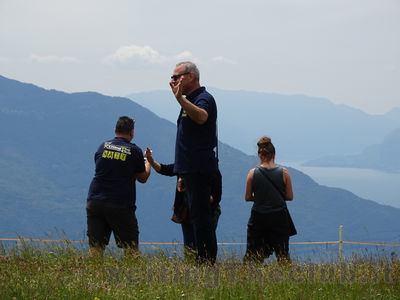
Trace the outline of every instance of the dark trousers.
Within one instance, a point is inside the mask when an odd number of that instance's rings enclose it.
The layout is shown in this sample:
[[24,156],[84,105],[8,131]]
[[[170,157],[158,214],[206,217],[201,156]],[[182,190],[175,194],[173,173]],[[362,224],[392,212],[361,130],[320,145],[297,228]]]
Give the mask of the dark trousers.
[[[186,222],[181,224],[182,229],[183,239],[185,249],[189,250],[190,251],[196,251],[196,245],[194,232],[193,225],[190,219]],[[216,231],[220,214],[221,214],[220,206],[218,205],[212,209],[213,211],[213,222],[214,230]]]
[[190,214],[190,218],[193,228],[194,237],[197,254],[198,263],[215,263],[217,252],[217,243],[215,229],[215,223],[213,219],[213,214],[210,203],[211,187],[211,180],[215,174],[211,173],[193,173],[189,174],[184,174],[184,179]]
[[183,236],[184,247],[192,250],[196,250],[195,243],[195,239],[193,227],[192,223],[188,221],[189,222],[183,223],[181,224]]

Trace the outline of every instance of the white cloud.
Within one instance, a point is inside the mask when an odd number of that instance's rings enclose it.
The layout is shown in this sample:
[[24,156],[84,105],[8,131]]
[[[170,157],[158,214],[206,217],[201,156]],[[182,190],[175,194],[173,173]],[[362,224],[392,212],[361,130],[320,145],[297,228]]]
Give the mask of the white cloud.
[[58,56],[54,55],[42,56],[34,54],[32,54],[29,58],[29,62],[46,63],[78,63],[80,62],[77,58],[69,56]]
[[192,53],[188,51],[185,51],[179,54],[174,57],[175,59],[180,61],[189,60],[194,62],[197,63],[199,62],[199,59],[195,57],[194,57]]
[[147,45],[143,46],[133,45],[122,46],[115,51],[112,55],[105,57],[103,61],[108,64],[118,63],[125,64],[129,63],[133,61],[138,60],[146,63],[155,64],[161,64],[173,62],[177,60],[187,60],[198,61],[198,59],[194,57],[192,53],[188,51],[184,51],[174,56],[161,55],[158,51]]
[[217,63],[232,64],[237,64],[237,62],[234,62],[236,61],[230,59],[223,56],[217,56],[212,58],[212,61]]
[[160,53],[149,46],[144,46],[131,45],[127,46],[122,46],[116,50],[113,54],[105,58],[105,62],[112,63],[114,62],[125,63],[129,62],[135,59],[135,58],[149,63],[162,63],[166,59]]

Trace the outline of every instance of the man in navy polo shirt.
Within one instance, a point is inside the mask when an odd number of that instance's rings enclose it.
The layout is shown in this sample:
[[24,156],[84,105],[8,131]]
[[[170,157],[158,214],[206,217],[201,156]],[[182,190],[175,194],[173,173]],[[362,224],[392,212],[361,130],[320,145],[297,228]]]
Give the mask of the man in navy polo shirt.
[[193,62],[182,62],[177,64],[171,77],[170,86],[181,108],[177,124],[177,134],[176,139],[174,173],[183,176],[190,210],[190,215],[193,225],[198,261],[202,263],[215,263],[217,251],[217,243],[210,200],[212,180],[216,175],[217,169],[217,161],[214,150],[217,144],[216,131],[217,108],[213,96],[206,91],[205,87],[201,87],[199,81],[199,70]]
[[94,156],[96,166],[95,175],[90,185],[87,200],[87,221],[88,229],[87,233],[90,247],[89,256],[97,255],[102,256],[106,246],[109,242],[111,233],[113,231],[118,247],[124,248],[125,254],[134,254],[138,252],[138,236],[139,234],[137,220],[135,215],[136,189],[135,184],[136,180],[142,183],[146,182],[150,174],[150,164],[144,159],[142,150],[134,144],[130,143],[134,135],[134,120],[128,117],[124,116],[118,119],[115,129],[115,138],[101,144]]

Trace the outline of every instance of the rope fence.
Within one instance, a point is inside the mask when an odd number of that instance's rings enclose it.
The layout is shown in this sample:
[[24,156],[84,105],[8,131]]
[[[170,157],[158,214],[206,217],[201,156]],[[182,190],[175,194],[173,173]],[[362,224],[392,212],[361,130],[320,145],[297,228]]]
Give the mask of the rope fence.
[[[319,242],[290,242],[289,245],[315,245],[322,244],[320,245],[329,244],[356,244],[366,245],[389,246],[400,246],[400,244],[392,243],[371,242],[349,241],[321,241]],[[88,243],[88,240],[79,240],[57,239],[46,239],[24,238],[0,238],[0,241],[16,241],[14,242],[25,241],[37,242],[52,243],[62,242],[73,243]],[[183,242],[139,242],[139,244],[148,245],[183,245]],[[235,242],[218,242],[217,245],[246,245],[246,243],[242,242],[241,243]],[[116,242],[110,241],[111,244]]]
[[[400,246],[400,243],[369,242],[353,241],[347,241],[343,240],[343,227],[344,226],[340,225],[339,230],[339,241],[332,241],[310,242],[292,242],[288,244],[293,245],[330,245],[334,244],[339,245],[339,250],[338,254],[340,263],[342,262],[343,256],[343,245],[348,244],[380,246]],[[79,240],[57,239],[43,239],[25,238],[21,237],[19,238],[0,238],[0,242],[3,241],[11,241],[20,242],[24,241],[33,242],[56,243],[88,243],[88,240]],[[139,242],[140,245],[173,245],[171,246],[183,245],[183,242]],[[219,242],[218,245],[223,246],[241,246],[246,245],[246,243],[240,242]],[[111,242],[111,244],[115,244],[115,242]]]

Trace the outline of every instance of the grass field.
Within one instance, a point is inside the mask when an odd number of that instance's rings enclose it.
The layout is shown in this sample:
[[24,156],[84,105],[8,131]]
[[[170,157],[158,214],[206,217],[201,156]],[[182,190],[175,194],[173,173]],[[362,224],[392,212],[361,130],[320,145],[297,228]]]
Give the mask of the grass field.
[[0,299],[157,299],[374,299],[378,298],[389,299],[400,299],[400,260],[383,257],[362,256],[355,254],[351,257],[346,258],[342,264],[332,262],[326,263],[298,262],[294,261],[289,265],[278,265],[273,261],[263,265],[243,265],[240,258],[233,254],[222,259],[214,266],[197,266],[193,264],[184,263],[179,255],[167,254],[161,250],[151,255],[144,255],[135,259],[124,258],[120,251],[108,251],[103,259],[89,259],[85,249],[73,247],[69,244],[43,244],[22,242],[9,248],[0,244]]

